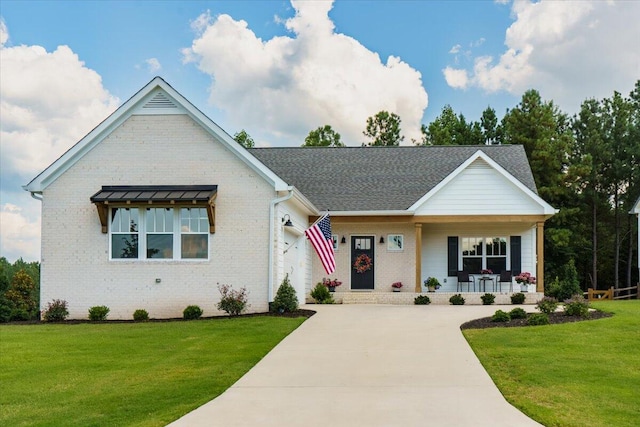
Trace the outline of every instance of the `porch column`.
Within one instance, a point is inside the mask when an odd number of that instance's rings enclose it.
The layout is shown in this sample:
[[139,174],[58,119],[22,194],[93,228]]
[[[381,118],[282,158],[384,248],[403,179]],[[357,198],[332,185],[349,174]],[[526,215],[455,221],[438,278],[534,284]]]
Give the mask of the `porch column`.
[[536,288],[537,292],[544,292],[544,222],[536,222],[536,228],[537,236],[536,234],[537,254],[537,261],[536,272],[537,284]]
[[420,293],[422,289],[421,285],[421,263],[422,255],[421,257],[422,237],[422,224],[418,223],[415,226],[415,240],[416,244],[415,253],[415,292]]

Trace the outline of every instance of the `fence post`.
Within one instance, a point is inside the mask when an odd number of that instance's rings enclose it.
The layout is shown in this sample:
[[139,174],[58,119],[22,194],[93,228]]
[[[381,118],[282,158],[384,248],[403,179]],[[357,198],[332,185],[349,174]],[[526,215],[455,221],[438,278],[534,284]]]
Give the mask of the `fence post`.
[[615,290],[613,286],[611,288],[610,286],[609,293],[610,298],[609,296],[610,301],[611,300],[614,300],[615,292]]

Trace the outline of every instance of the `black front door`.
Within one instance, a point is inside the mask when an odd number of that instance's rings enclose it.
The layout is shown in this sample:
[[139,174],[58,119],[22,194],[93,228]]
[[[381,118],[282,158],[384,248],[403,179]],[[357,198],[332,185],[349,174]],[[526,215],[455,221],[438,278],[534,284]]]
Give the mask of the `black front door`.
[[370,236],[351,236],[351,290],[374,290],[374,237]]

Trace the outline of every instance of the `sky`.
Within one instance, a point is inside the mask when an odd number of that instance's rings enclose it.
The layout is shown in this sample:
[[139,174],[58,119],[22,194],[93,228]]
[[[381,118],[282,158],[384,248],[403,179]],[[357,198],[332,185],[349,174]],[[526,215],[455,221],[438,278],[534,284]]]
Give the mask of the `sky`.
[[300,146],[309,131],[329,123],[347,145],[361,146],[367,119],[383,109],[400,115],[405,145],[420,137],[420,125],[432,122],[447,104],[470,120],[478,120],[488,105],[496,110],[498,117],[517,105],[526,89],[535,89],[569,115],[576,113],[584,99],[610,97],[615,90],[627,96],[640,76],[640,1],[431,0],[241,1],[59,1],[1,0],[0,11],[0,255],[9,259],[40,260],[40,204],[21,188],[152,79],[159,75],[232,136],[244,128],[260,146]]

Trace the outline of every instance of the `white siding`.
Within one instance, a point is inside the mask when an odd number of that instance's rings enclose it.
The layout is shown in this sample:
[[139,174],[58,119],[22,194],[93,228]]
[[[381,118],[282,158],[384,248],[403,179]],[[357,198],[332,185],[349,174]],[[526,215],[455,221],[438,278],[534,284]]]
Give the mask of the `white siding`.
[[[146,309],[152,318],[182,317],[182,311],[187,305],[196,304],[203,308],[205,316],[220,314],[215,307],[219,300],[218,283],[231,285],[237,289],[244,286],[249,290],[250,311],[267,311],[267,263],[269,202],[276,196],[273,188],[186,115],[155,115],[131,117],[47,188],[44,192],[42,211],[42,306],[54,299],[68,300],[71,318],[86,318],[88,308],[97,305],[110,306],[110,319],[130,319],[135,308]],[[216,234],[209,235],[210,261],[109,261],[109,234],[102,234],[97,212],[89,197],[105,185],[189,185],[194,184],[217,184],[216,215]]]
[[[447,236],[487,237],[512,236],[521,236],[521,248],[522,270],[535,274],[536,258],[535,224],[510,223],[506,224],[423,224],[422,258],[422,281],[429,277],[436,277],[442,285],[441,292],[455,292],[457,287],[457,279],[453,277],[447,277]],[[510,262],[510,246],[508,241],[507,246],[507,267]],[[459,265],[461,265],[461,258],[458,259]]]
[[524,193],[504,176],[481,159],[477,159],[434,194],[421,206],[416,211],[416,215],[476,215],[499,214],[543,214],[543,209],[539,204]]

